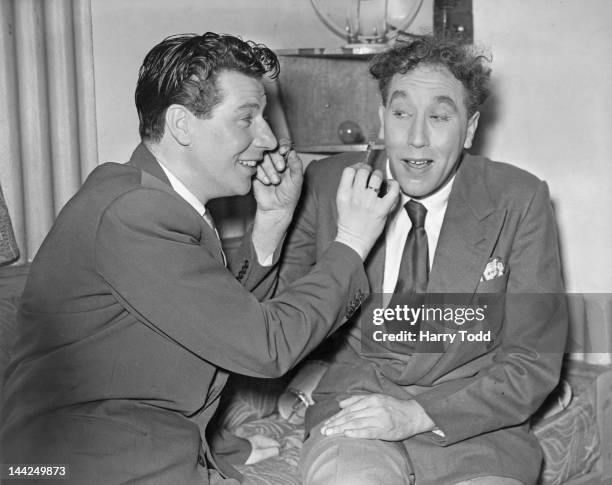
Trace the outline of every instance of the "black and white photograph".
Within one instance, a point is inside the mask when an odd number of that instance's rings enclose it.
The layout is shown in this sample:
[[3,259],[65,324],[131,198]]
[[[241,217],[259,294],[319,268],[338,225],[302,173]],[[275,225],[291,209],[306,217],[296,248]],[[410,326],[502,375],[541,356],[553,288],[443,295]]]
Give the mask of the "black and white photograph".
[[612,201],[612,1],[601,0],[0,0],[0,477],[0,483],[114,485],[612,485],[612,225],[609,213]]

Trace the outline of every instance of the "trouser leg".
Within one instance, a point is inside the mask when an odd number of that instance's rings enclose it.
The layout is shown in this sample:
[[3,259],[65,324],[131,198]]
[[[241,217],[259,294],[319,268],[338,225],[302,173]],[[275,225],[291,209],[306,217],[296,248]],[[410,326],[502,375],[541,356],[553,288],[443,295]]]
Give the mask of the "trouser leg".
[[305,442],[302,450],[300,468],[304,485],[404,485],[413,483],[414,478],[412,474],[409,457],[401,443],[373,440],[339,437],[328,437],[321,434],[320,430],[321,424],[311,430],[309,438]]

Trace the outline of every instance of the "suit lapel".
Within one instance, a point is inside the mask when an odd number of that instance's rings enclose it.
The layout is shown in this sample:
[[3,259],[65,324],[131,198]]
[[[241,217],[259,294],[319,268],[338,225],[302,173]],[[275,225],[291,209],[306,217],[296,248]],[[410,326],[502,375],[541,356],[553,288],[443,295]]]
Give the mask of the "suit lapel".
[[506,216],[505,210],[496,210],[491,201],[484,179],[484,160],[475,158],[466,153],[458,171],[449,199],[429,279],[428,293],[471,293],[475,291],[492,251]]
[[[142,184],[146,186],[158,188],[170,192],[186,204],[190,209],[195,211],[196,210],[174,191],[164,171],[155,158],[144,144],[140,143],[134,151],[127,165],[134,166],[142,171]],[[201,229],[204,234],[202,241],[215,247],[214,254],[217,259],[224,265],[226,264],[220,240],[214,229],[201,217]]]

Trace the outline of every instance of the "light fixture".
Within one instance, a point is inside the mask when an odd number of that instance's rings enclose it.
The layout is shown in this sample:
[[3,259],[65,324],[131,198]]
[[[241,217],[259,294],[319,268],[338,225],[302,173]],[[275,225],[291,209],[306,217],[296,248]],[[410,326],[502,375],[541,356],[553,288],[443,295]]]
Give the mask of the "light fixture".
[[311,0],[311,4],[324,24],[336,34],[346,39],[349,44],[343,47],[350,48],[356,53],[371,53],[385,49],[387,43],[393,40],[400,32],[404,31],[414,20],[424,0]]

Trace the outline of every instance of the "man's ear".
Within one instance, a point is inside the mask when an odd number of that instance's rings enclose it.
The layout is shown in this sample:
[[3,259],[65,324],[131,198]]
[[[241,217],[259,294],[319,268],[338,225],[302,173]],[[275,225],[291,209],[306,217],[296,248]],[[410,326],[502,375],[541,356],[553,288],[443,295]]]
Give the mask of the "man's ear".
[[469,119],[468,122],[466,136],[464,143],[464,148],[467,149],[471,148],[473,139],[477,129],[480,115],[480,111],[476,111]]
[[184,106],[177,104],[173,104],[167,108],[165,116],[165,128],[170,135],[182,146],[188,146],[191,142],[192,120],[193,114]]
[[380,104],[378,110],[378,114],[380,122],[380,127],[378,137],[381,140],[385,139],[384,138],[384,122],[385,106],[382,104]]

